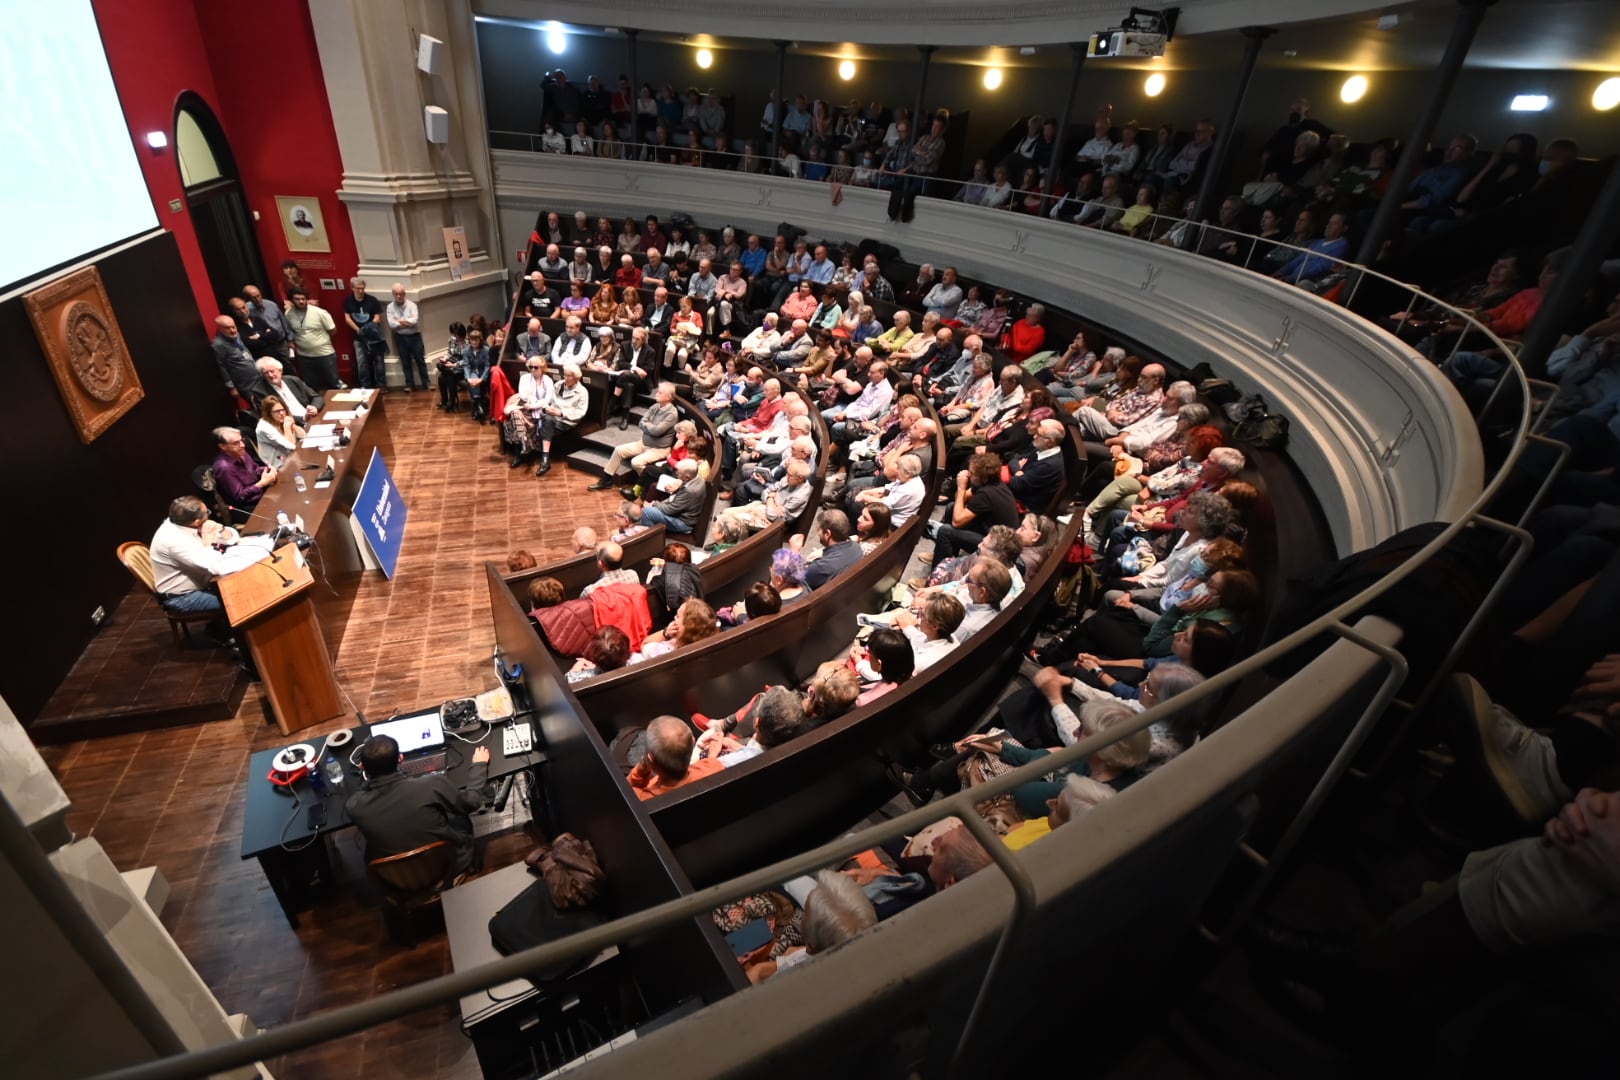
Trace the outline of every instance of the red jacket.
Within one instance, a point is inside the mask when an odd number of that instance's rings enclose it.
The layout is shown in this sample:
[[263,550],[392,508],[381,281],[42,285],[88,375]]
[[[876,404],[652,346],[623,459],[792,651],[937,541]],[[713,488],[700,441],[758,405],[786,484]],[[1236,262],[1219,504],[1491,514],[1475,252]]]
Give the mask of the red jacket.
[[612,625],[624,631],[634,648],[638,648],[652,630],[652,621],[645,588],[639,584],[625,582],[593,589],[588,598],[593,610],[596,628]]
[[512,386],[498,363],[494,363],[491,367],[489,378],[490,416],[497,419],[504,417],[507,399],[513,395],[514,391]]
[[531,612],[540,629],[542,637],[553,651],[562,656],[573,658],[583,655],[598,627],[595,621],[595,609],[589,597],[563,601],[559,604]]

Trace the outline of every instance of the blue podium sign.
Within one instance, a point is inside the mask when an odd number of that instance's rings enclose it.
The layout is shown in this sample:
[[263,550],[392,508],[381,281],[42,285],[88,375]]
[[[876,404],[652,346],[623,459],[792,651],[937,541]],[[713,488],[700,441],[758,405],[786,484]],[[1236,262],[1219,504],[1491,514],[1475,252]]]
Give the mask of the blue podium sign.
[[395,484],[379,451],[374,448],[354,506],[354,519],[385,573],[391,579],[394,574],[402,544],[408,513],[403,497]]

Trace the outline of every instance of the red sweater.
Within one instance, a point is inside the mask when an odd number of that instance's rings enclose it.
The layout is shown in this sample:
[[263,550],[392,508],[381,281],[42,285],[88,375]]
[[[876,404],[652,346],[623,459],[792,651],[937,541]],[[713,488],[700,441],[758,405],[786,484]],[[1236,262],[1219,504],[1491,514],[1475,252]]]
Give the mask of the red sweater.
[[1030,324],[1025,318],[1014,322],[1008,331],[1005,351],[1012,362],[1021,363],[1043,349],[1046,338],[1046,328],[1041,325]]

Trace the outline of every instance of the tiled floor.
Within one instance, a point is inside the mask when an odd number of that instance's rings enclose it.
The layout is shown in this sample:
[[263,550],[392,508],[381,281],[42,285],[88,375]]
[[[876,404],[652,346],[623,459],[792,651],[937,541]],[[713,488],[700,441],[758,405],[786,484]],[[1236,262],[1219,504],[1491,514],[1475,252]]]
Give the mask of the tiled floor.
[[[250,686],[232,720],[49,746],[42,751],[74,803],[69,823],[77,834],[94,836],[122,870],[156,864],[174,888],[162,920],[228,1012],[244,1012],[262,1026],[279,1024],[449,971],[449,955],[442,933],[406,950],[390,942],[378,910],[368,904],[358,837],[351,831],[335,841],[344,885],[338,896],[289,929],[256,862],[240,861],[240,826],[249,755],[280,743],[257,684]],[[592,478],[558,464],[540,481],[496,454],[496,430],[438,412],[430,395],[394,393],[387,401],[395,454],[390,466],[411,510],[404,550],[393,582],[376,575],[361,586],[336,663],[339,680],[355,707],[373,717],[489,688],[492,633],[483,565],[523,546],[543,561],[567,554],[575,525],[609,528],[618,495],[585,491]],[[271,1064],[277,1076],[477,1077],[478,1067],[450,1009],[440,1009]],[[504,866],[531,844],[518,833],[491,842],[488,864]],[[168,643],[166,623],[155,627]]]

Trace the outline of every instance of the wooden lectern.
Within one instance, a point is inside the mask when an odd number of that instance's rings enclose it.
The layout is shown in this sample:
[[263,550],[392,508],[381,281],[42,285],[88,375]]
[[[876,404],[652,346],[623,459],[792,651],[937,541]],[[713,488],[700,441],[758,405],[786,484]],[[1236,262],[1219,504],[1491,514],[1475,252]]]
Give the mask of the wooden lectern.
[[274,553],[278,561],[262,561],[217,580],[230,625],[242,631],[272,705],[277,724],[284,735],[345,715],[339,689],[310,591],[315,581],[307,565],[300,567],[295,545],[288,543]]

